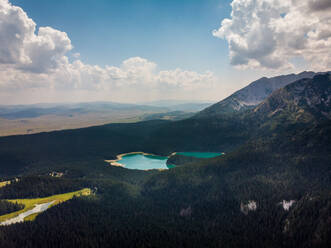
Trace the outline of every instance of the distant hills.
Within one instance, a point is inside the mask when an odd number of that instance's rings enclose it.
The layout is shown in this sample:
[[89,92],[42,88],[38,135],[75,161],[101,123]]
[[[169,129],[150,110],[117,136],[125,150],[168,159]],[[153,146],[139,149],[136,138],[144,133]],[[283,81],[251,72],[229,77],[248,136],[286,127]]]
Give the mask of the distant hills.
[[247,109],[250,109],[256,106],[269,96],[272,92],[285,86],[295,81],[305,78],[312,78],[317,74],[314,72],[306,71],[298,74],[283,75],[279,76],[270,78],[264,77],[257,80],[251,83],[247,86],[237,91],[228,97],[221,101],[203,110],[195,116],[200,117],[212,116],[237,112],[243,111]]
[[26,105],[0,105],[0,136],[20,134],[28,134],[49,131],[86,127],[111,123],[133,122],[156,119],[178,120],[190,117],[195,113],[210,105],[207,103],[181,101],[161,101],[145,104],[133,104],[110,102],[63,103],[45,103]]
[[77,114],[98,113],[107,113],[115,111],[129,111],[133,112],[136,111],[150,113],[162,113],[178,111],[185,112],[197,112],[211,105],[211,103],[179,101],[163,100],[165,101],[160,101],[143,104],[134,104],[110,102],[63,103],[45,103],[26,105],[0,105],[0,118],[10,119],[34,118],[46,115],[68,116]]
[[213,104],[214,103],[208,102],[199,102],[195,101],[179,100],[158,100],[160,101],[145,102],[141,104],[149,106],[161,107],[169,109],[172,111],[176,111],[195,112],[200,111],[204,109]]
[[134,111],[159,112],[163,112],[169,110],[163,107],[152,106],[131,104],[122,103],[106,102],[92,102],[88,103],[63,103],[45,104],[19,105],[0,105],[0,118],[9,119],[34,118],[45,115],[69,116],[69,115],[93,113],[109,113],[115,111]]

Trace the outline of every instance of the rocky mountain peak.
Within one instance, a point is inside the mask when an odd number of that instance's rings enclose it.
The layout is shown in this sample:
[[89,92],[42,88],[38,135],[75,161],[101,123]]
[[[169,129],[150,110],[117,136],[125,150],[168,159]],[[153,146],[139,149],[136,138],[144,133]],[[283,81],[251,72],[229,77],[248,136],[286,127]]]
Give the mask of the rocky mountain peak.
[[264,100],[273,92],[278,89],[282,88],[289,84],[301,79],[306,78],[312,78],[319,73],[309,71],[305,71],[298,74],[293,74],[283,75],[271,78],[263,77],[253,82],[247,86],[236,92],[225,99],[205,109],[197,114],[196,117],[205,117],[214,116],[222,114],[232,113],[245,110],[252,108],[256,106]]
[[307,78],[299,80],[283,88],[276,91],[269,97],[254,109],[254,112],[260,115],[270,117],[280,115],[286,116],[289,118],[293,118],[296,120],[304,120],[309,121],[313,119],[331,119],[331,73],[322,74],[316,75],[312,78]]

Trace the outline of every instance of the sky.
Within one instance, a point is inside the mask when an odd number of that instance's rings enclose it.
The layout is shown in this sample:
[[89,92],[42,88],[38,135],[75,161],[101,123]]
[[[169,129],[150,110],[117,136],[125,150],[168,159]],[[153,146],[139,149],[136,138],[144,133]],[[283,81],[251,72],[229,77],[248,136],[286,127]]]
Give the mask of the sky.
[[331,69],[331,0],[323,0],[179,0],[59,0],[55,1],[35,0],[0,0],[0,104],[26,104],[44,102],[76,102],[95,101],[142,102],[169,99],[214,102],[222,99],[260,77],[300,72],[304,70],[326,71]]

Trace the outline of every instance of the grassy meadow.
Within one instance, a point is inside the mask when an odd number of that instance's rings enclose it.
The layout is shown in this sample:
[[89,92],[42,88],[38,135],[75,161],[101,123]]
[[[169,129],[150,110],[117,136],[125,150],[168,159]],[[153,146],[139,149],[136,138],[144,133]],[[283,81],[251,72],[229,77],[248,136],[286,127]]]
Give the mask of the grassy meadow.
[[[24,209],[4,215],[0,216],[0,222],[2,222],[15,217],[22,213],[34,208],[35,205],[40,204],[47,203],[53,201],[55,202],[49,207],[59,204],[60,204],[73,198],[74,197],[87,196],[91,194],[91,190],[88,188],[84,188],[84,189],[72,192],[62,194],[58,194],[47,197],[42,198],[24,199],[14,199],[6,200],[13,203],[23,204],[24,205]],[[25,221],[31,221],[35,219],[38,214],[38,213],[25,217]]]

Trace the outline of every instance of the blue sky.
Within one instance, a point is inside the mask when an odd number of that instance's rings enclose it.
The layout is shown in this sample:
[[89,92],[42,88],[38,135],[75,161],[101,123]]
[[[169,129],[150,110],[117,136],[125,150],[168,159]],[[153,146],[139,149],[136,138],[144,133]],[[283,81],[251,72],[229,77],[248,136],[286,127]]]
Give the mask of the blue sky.
[[260,77],[302,72],[304,70],[326,71],[331,69],[331,20],[331,2],[327,0],[294,1],[290,0],[275,1],[265,0],[57,0],[0,0],[0,104],[71,101],[99,101],[142,102],[169,99],[184,100],[219,101]]
[[20,6],[39,26],[49,26],[67,33],[71,40],[74,47],[73,52],[80,52],[82,61],[89,64],[108,65],[118,65],[124,60],[130,57],[139,56],[155,62],[163,69],[171,69],[179,67],[196,71],[203,71],[210,70],[221,73],[229,69],[227,45],[225,41],[212,36],[212,30],[217,29],[222,19],[230,16],[231,9],[230,1],[210,0],[99,0],[58,0],[54,1],[36,0],[11,0],[12,4]]

